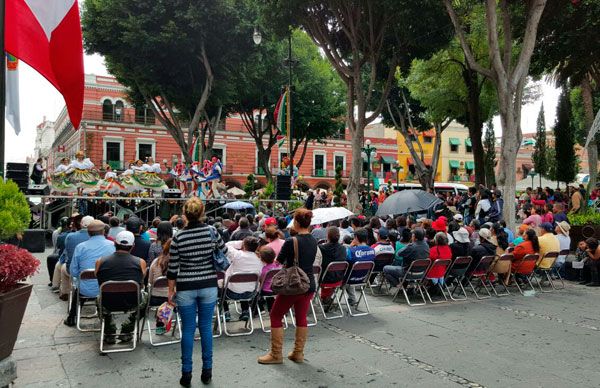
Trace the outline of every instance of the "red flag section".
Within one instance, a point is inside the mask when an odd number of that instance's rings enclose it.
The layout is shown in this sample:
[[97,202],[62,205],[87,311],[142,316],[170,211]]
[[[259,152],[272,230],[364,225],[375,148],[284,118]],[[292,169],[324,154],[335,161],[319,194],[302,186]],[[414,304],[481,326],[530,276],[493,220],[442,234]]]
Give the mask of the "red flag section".
[[82,36],[77,0],[6,0],[5,17],[5,45],[6,51],[31,66],[51,82],[64,97],[71,122],[76,129],[79,125],[81,120],[83,104],[84,80]]

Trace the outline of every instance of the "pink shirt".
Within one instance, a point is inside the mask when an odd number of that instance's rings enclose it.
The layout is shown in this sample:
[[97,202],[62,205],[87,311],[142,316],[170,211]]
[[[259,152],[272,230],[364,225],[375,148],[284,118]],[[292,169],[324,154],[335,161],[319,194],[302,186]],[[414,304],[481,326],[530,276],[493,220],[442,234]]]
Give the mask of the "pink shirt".
[[[273,262],[273,263],[265,265],[262,269],[261,274],[261,278],[263,278],[270,270],[275,269],[281,268],[281,264],[277,262]],[[272,278],[267,280],[263,283],[262,291],[268,292],[272,292],[271,288]]]
[[268,247],[272,248],[275,253],[275,256],[278,257],[278,256],[285,241],[286,240],[281,239],[277,239],[267,244]]
[[543,222],[547,222],[553,224],[554,220],[553,214],[551,212],[547,212],[542,216],[542,220]]
[[542,218],[540,215],[536,214],[532,214],[523,221],[523,224],[530,225],[531,225],[534,227],[538,227],[540,226],[542,222]]

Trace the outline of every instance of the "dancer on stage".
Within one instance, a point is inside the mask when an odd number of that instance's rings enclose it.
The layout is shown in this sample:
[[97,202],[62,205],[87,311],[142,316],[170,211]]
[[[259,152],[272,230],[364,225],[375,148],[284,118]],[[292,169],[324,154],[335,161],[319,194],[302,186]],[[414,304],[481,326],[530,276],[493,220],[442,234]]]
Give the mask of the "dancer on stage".
[[99,177],[97,173],[94,169],[94,165],[89,158],[85,158],[83,151],[78,151],[75,155],[76,159],[71,162],[68,174],[69,181],[77,187],[78,195],[82,195],[84,190],[95,191],[98,187]]
[[153,158],[149,157],[147,163],[142,163],[140,159],[135,164],[133,178],[138,184],[140,188],[152,191],[161,191],[168,188],[163,179],[159,175],[162,171],[159,163],[154,163]]
[[61,194],[67,194],[76,191],[76,186],[71,183],[69,179],[68,174],[70,166],[70,159],[65,157],[61,159],[60,163],[54,170],[50,177],[49,182],[53,192]]
[[121,183],[116,173],[112,170],[111,166],[107,164],[105,167],[106,172],[103,180],[100,181],[99,186],[100,190],[113,195],[117,195],[121,193],[126,193],[127,191],[126,187]]

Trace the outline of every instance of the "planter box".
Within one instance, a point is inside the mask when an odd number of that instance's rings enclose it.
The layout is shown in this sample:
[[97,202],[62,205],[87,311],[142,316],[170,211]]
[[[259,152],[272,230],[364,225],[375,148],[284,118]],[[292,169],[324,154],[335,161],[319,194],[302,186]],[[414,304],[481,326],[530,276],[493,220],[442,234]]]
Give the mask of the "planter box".
[[19,284],[16,289],[5,293],[0,293],[0,361],[8,357],[12,352],[17,339],[18,334],[31,292],[33,286],[30,284]]
[[571,251],[575,251],[579,242],[588,238],[592,237],[600,240],[600,225],[588,224],[590,225],[585,225],[571,226],[570,232],[571,242]]

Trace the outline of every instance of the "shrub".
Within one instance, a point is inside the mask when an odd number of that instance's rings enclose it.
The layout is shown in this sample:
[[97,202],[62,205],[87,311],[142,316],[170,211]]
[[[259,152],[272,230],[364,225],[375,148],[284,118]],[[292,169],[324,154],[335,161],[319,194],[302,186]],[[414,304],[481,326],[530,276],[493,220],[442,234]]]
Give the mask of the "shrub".
[[573,226],[581,226],[591,224],[600,225],[600,213],[593,211],[587,211],[582,213],[576,214],[572,214],[568,215],[569,223]]
[[39,260],[26,250],[9,244],[2,244],[0,247],[0,293],[9,291],[15,287],[18,282],[36,273],[40,264]]
[[10,180],[4,182],[0,179],[0,240],[13,237],[17,234],[22,232],[28,227],[30,220],[30,208],[25,196],[14,182]]

